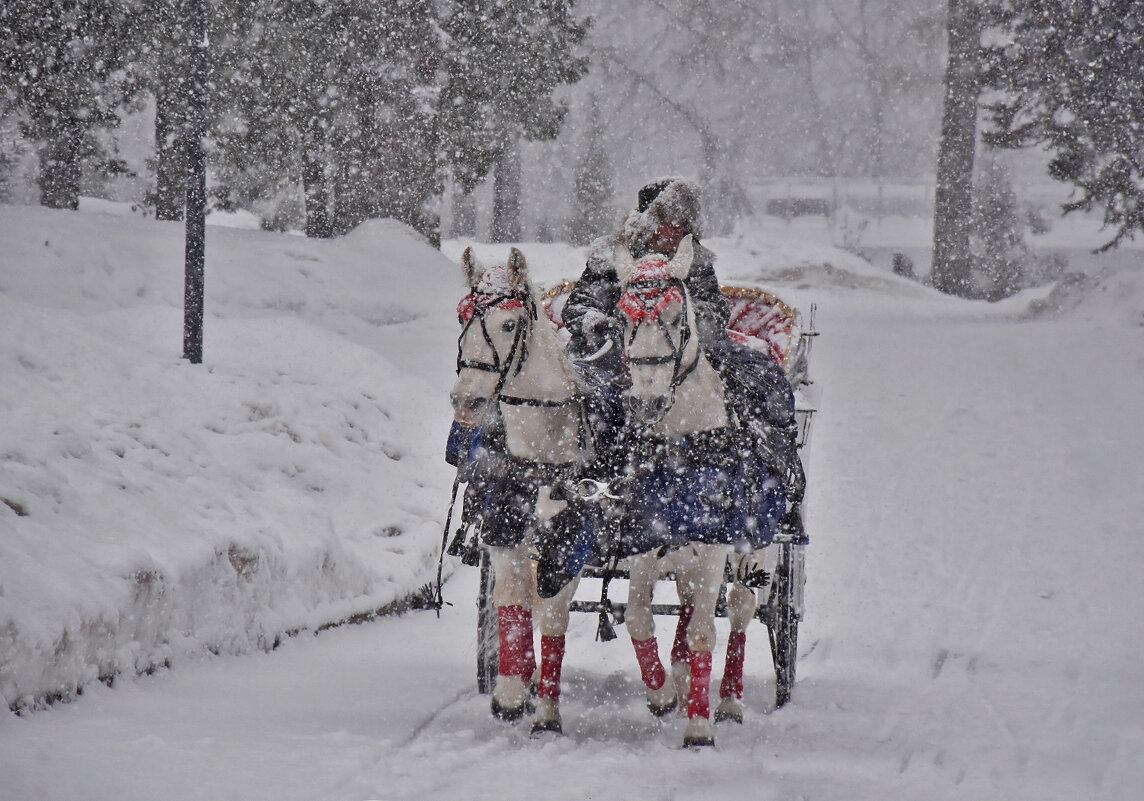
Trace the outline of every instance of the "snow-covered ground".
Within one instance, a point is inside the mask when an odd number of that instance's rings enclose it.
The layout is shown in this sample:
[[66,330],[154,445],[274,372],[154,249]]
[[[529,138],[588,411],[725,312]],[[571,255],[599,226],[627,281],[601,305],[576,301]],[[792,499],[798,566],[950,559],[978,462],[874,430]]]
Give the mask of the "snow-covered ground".
[[[1144,275],[1084,257],[1094,237],[1057,225],[1054,242],[1095,278],[989,305],[946,298],[835,248],[818,222],[763,222],[711,242],[724,282],[766,286],[805,311],[816,303],[819,330],[810,366],[822,396],[810,456],[807,616],[800,633],[799,678],[791,704],[776,712],[763,627],[748,640],[746,723],[720,727],[715,751],[679,753],[682,719],[650,719],[627,638],[597,644],[590,616],[572,620],[564,685],[565,737],[530,740],[526,727],[497,723],[474,688],[476,575],[450,561],[442,617],[423,611],[320,632],[324,625],[392,606],[432,580],[452,475],[441,458],[454,358],[461,241],[434,252],[398,226],[377,222],[332,242],[216,226],[209,228],[205,364],[193,367],[181,359],[182,229],[89,203],[78,213],[0,206],[0,695],[25,713],[0,715],[0,798],[18,801],[479,799],[696,798],[1134,800],[1144,782],[1144,585],[1135,574],[1144,560],[1144,420]],[[523,244],[543,282],[577,275],[583,254],[569,246]],[[477,245],[481,256],[502,256],[503,246]],[[74,698],[41,710],[45,697]]]

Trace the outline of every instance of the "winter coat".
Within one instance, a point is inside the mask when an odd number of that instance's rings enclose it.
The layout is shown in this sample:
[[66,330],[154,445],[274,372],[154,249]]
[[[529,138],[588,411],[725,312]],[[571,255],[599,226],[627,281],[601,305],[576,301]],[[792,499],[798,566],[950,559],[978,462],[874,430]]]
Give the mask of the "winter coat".
[[[606,352],[592,360],[597,367],[622,380],[622,324],[616,314],[621,292],[617,272],[611,258],[612,249],[623,237],[617,234],[598,240],[590,250],[583,273],[571,292],[563,310],[563,323],[571,336],[567,350],[574,360],[587,360],[607,346]],[[695,308],[700,339],[705,348],[709,349],[729,340],[726,330],[730,312],[730,304],[720,291],[714,268],[715,254],[696,240],[692,265],[684,282]],[[640,258],[648,252],[637,247],[633,252],[633,258]]]

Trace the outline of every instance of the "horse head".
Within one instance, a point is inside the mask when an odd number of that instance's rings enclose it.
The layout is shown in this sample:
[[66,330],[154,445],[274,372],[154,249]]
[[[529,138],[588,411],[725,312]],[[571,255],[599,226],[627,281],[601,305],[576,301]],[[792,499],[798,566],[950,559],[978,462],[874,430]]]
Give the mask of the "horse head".
[[499,396],[508,382],[521,371],[527,356],[527,344],[537,317],[537,307],[528,277],[525,256],[513,247],[506,262],[485,266],[480,263],[470,246],[462,255],[463,274],[469,291],[459,303],[457,311],[462,330],[458,339],[457,378],[451,396],[456,421],[467,428],[480,424],[491,402]]
[[650,254],[635,261],[624,246],[619,246],[614,256],[621,287],[619,306],[624,327],[624,349],[632,384],[625,397],[630,417],[637,425],[648,427],[660,421],[674,404],[679,386],[696,367],[701,357],[694,309],[684,283],[693,259],[693,240],[689,234],[680,244],[674,257],[669,260],[660,254]]

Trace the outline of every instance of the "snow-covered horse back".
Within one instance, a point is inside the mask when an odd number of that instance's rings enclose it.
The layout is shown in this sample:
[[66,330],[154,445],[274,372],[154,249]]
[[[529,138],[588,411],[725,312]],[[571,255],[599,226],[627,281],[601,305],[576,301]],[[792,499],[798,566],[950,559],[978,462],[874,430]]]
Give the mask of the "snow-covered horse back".
[[462,330],[458,340],[457,379],[451,394],[456,422],[467,428],[490,425],[499,415],[506,452],[499,461],[533,473],[550,475],[549,483],[538,487],[532,510],[532,524],[521,541],[490,545],[489,552],[494,574],[493,601],[497,609],[499,650],[498,673],[492,699],[493,714],[509,721],[523,716],[536,663],[533,646],[533,610],[541,633],[541,662],[537,704],[532,724],[533,732],[561,730],[559,707],[560,677],[570,604],[578,582],[574,578],[551,598],[538,597],[533,544],[527,537],[564,510],[566,503],[550,498],[550,484],[563,469],[570,470],[593,457],[593,448],[579,387],[550,319],[538,313],[538,299],[528,278],[525,256],[513,247],[506,262],[483,267],[469,247],[463,254],[462,265],[468,293],[458,305],[458,315]]

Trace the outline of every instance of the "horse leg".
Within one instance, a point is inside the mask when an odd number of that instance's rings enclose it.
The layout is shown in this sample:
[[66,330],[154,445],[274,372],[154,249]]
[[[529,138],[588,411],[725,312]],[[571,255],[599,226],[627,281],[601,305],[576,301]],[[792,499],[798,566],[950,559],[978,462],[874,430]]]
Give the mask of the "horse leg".
[[634,556],[629,559],[629,587],[625,623],[639,663],[642,681],[645,685],[648,709],[657,717],[666,715],[677,707],[678,701],[674,685],[666,680],[666,674],[659,655],[651,606],[655,583],[665,570],[665,565],[651,553]]
[[727,601],[730,627],[724,669],[719,692],[721,700],[714,713],[714,722],[729,721],[743,723],[743,708],[741,702],[743,690],[743,672],[745,652],[746,629],[756,609],[755,591],[738,582],[734,582],[729,591]]
[[[729,546],[720,545],[692,544],[676,557],[676,575],[683,588],[681,592],[692,599],[694,610],[688,626],[687,641],[690,653],[690,682],[688,702],[688,724],[684,733],[684,747],[714,745],[714,733],[710,719],[710,684],[712,661],[712,649],[716,641],[715,611],[720,589],[723,583],[725,562],[730,550]],[[683,557],[684,552],[692,554],[693,558]]]
[[686,703],[689,691],[690,673],[690,654],[687,642],[687,630],[694,611],[689,599],[682,591],[680,583],[676,581],[676,588],[679,601],[679,614],[677,620],[675,636],[671,652],[671,673],[672,681],[675,686],[677,696],[682,703]]
[[492,715],[504,720],[513,721],[523,717],[530,694],[525,675],[530,678],[535,669],[533,652],[532,607],[534,594],[532,577],[533,563],[524,544],[513,547],[495,547],[489,549],[495,577],[493,592],[493,600],[497,608],[499,641],[498,674],[491,701]]
[[531,727],[532,734],[551,731],[562,734],[562,723],[559,707],[561,673],[565,647],[565,637],[569,622],[569,608],[579,582],[577,576],[553,598],[543,599],[538,596],[535,600],[538,624],[541,636],[541,662],[537,704]]

